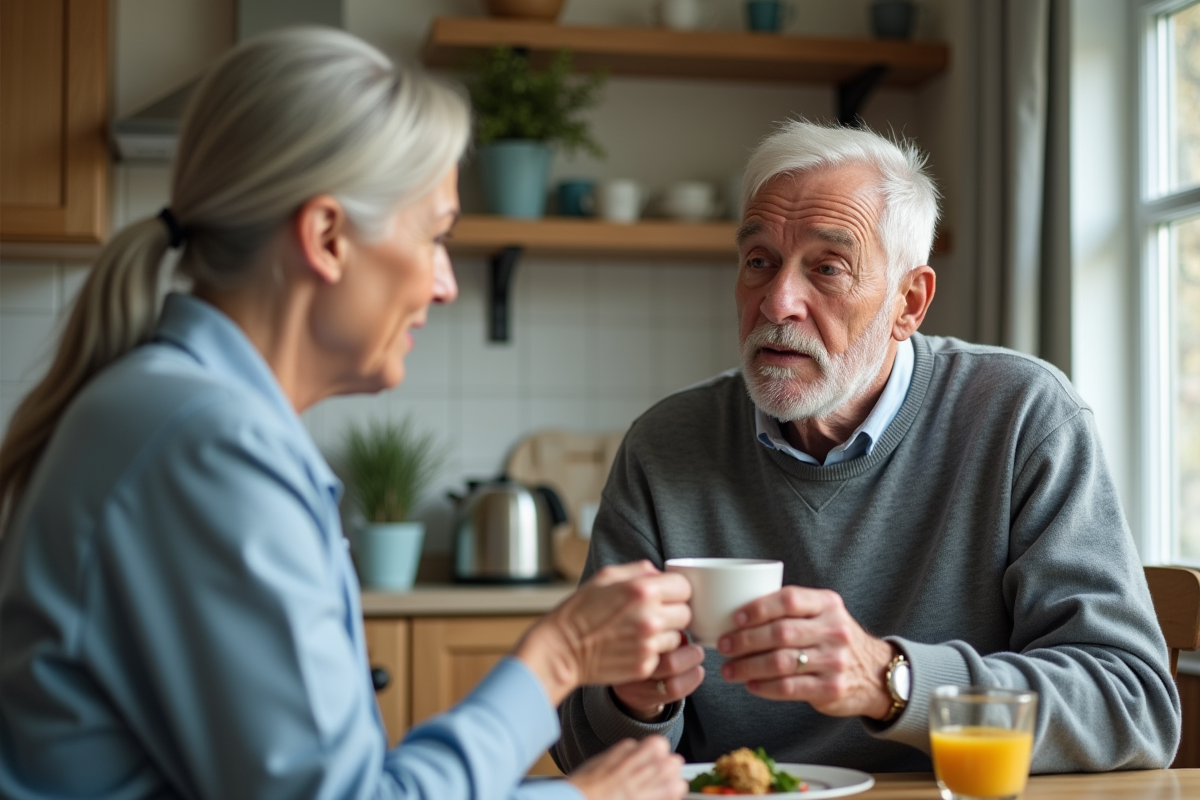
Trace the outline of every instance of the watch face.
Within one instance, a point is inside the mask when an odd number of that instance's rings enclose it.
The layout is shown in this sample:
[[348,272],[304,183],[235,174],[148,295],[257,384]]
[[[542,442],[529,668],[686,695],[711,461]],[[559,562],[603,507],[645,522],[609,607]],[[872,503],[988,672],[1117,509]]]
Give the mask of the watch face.
[[901,662],[895,666],[892,672],[892,688],[896,696],[906,702],[910,699],[911,689],[911,670],[910,665],[906,662]]

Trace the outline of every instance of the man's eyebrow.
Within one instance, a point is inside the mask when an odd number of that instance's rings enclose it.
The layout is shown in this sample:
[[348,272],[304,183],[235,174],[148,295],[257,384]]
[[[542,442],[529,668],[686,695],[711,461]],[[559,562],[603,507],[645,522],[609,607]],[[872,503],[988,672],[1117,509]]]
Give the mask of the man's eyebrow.
[[822,240],[854,250],[857,250],[859,246],[857,239],[849,232],[841,229],[833,228],[818,228],[813,230],[813,235]]
[[739,247],[745,239],[758,233],[762,230],[762,223],[758,220],[751,220],[742,224],[737,230],[735,240]]

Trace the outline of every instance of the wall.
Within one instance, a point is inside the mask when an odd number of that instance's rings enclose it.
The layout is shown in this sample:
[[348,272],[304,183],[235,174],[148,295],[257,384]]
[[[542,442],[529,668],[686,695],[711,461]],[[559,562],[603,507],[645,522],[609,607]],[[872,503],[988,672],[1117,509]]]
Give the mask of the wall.
[[[408,361],[408,378],[400,388],[377,396],[331,399],[303,415],[317,442],[332,455],[348,422],[370,417],[410,415],[448,442],[452,454],[438,489],[460,486],[463,477],[495,475],[515,440],[532,431],[553,427],[593,431],[621,430],[652,403],[672,391],[736,364],[736,329],[732,297],[734,265],[525,258],[518,270],[514,290],[513,342],[499,346],[485,342],[485,263],[477,257],[455,260],[461,294],[454,306],[433,309]],[[773,122],[795,114],[831,119],[835,95],[831,87],[684,81],[614,79],[608,83],[605,104],[593,114],[596,135],[608,150],[607,160],[558,158],[554,176],[636,176],[654,190],[681,178],[725,179]],[[114,112],[121,116],[149,103],[203,69],[233,39],[231,0],[114,0]],[[0,263],[0,427],[46,366],[55,331],[86,273],[85,265]],[[919,91],[882,90],[867,103],[863,116],[875,128],[900,132],[928,145],[947,200],[949,227],[962,189],[958,177],[961,77],[954,68]],[[401,60],[414,61],[431,19],[437,14],[479,15],[483,9],[477,0],[345,0],[345,26]],[[155,212],[168,201],[169,171],[165,166],[120,164],[114,169],[113,228]],[[867,0],[841,3],[799,3],[790,30],[814,35],[865,36]],[[951,255],[934,260],[942,283],[925,331],[971,337],[969,302],[954,297],[964,280]],[[633,0],[569,0],[562,23],[648,24],[650,3]],[[917,37],[954,40],[963,21],[955,3],[926,2]],[[428,550],[446,552],[448,505],[434,498],[423,512],[433,523]],[[724,3],[713,25],[738,28],[738,4]],[[478,195],[469,166],[463,173],[464,207],[475,208]]]

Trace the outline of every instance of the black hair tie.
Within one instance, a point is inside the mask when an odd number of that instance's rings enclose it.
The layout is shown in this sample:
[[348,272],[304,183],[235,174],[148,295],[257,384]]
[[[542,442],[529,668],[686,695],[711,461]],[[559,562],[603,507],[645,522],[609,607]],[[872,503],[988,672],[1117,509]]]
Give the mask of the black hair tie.
[[158,218],[164,222],[169,234],[169,248],[176,249],[180,247],[184,240],[184,231],[178,220],[168,206],[164,207],[158,215]]

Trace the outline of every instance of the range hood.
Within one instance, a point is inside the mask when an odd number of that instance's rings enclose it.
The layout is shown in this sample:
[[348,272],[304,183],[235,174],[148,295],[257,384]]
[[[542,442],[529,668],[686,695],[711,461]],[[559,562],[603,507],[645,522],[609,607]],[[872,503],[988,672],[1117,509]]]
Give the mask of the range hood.
[[[114,120],[110,126],[110,133],[118,159],[124,161],[142,161],[163,162],[172,160],[176,149],[180,121],[188,99],[199,79],[194,79],[161,99],[124,118]],[[343,0],[237,0],[235,41],[240,41],[263,31],[295,24],[317,24],[343,28]]]

